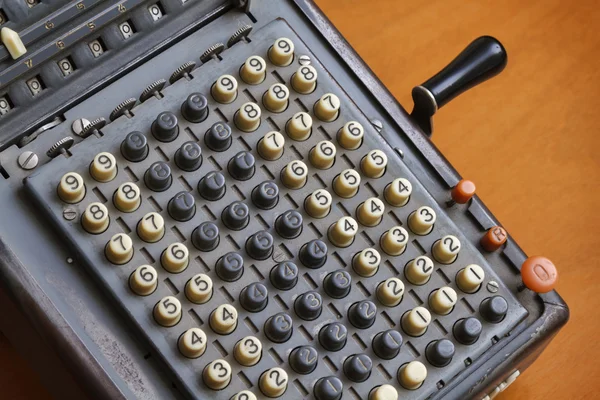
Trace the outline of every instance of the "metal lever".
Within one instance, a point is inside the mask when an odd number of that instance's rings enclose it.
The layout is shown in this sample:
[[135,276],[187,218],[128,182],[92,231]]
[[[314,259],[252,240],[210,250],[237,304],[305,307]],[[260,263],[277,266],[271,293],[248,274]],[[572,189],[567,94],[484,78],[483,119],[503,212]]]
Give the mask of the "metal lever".
[[431,78],[421,85],[413,88],[412,93],[414,107],[411,115],[416,122],[427,135],[431,136],[433,128],[431,119],[438,109],[462,93],[500,73],[505,67],[507,63],[507,54],[503,45],[495,38],[488,36],[482,36],[472,42],[451,62],[443,69]]

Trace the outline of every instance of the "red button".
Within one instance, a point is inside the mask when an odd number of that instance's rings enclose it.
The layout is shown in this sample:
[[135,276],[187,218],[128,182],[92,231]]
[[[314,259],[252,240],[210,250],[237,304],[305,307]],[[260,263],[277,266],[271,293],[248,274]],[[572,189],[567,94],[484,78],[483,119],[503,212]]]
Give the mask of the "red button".
[[528,258],[523,264],[521,268],[521,274],[524,285],[531,290],[537,293],[546,293],[554,289],[558,276],[557,270],[554,264],[547,258],[539,256],[534,256]]
[[456,203],[461,204],[465,204],[472,198],[475,193],[476,187],[472,181],[463,179],[458,182],[456,186],[452,189],[451,194],[452,200]]

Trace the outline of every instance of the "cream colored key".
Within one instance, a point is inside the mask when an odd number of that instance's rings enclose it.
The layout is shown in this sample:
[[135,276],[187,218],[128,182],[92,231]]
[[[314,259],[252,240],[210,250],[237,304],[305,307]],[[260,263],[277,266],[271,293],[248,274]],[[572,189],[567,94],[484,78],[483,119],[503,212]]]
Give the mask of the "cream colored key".
[[439,240],[435,242],[432,248],[432,253],[434,258],[439,262],[443,264],[450,264],[454,262],[458,256],[461,248],[461,244],[458,238],[452,235],[448,235],[443,237]]
[[262,354],[262,344],[259,339],[253,336],[247,336],[242,339],[236,343],[234,350],[234,357],[241,365],[246,366],[252,366],[258,363],[261,358]]
[[344,198],[349,198],[354,197],[357,193],[359,189],[361,180],[360,174],[355,170],[351,169],[347,169],[334,178],[333,185],[334,190],[337,195]]
[[279,367],[275,367],[265,371],[260,377],[259,382],[259,386],[261,391],[265,396],[273,398],[279,397],[283,395],[287,388],[288,380],[288,376],[285,370]]
[[105,253],[106,257],[111,263],[119,265],[125,264],[130,261],[133,256],[133,243],[130,237],[123,233],[118,233],[113,236],[107,244],[105,248]]
[[107,152],[103,152],[96,155],[91,163],[89,168],[90,174],[96,181],[103,182],[107,182],[111,181],[116,177],[117,173],[117,163],[115,157],[111,154]]
[[319,219],[324,217],[328,215],[331,209],[332,201],[332,196],[327,190],[323,189],[317,189],[310,195],[306,198],[304,206],[306,211],[311,217]]
[[286,131],[288,135],[292,140],[299,141],[304,141],[308,139],[311,135],[313,122],[312,117],[308,114],[304,112],[297,112],[291,119],[287,121],[286,126]]
[[196,274],[186,283],[185,290],[185,294],[188,300],[192,302],[192,303],[201,304],[208,302],[212,296],[213,290],[213,283],[211,279],[208,275],[202,274]]
[[315,168],[322,169],[328,169],[332,167],[335,161],[336,151],[335,145],[329,141],[322,141],[318,143],[311,149],[309,153],[309,159],[311,163]]
[[217,333],[222,334],[228,334],[234,331],[237,325],[238,314],[236,308],[229,304],[224,304],[219,306],[211,313],[210,318],[210,325],[213,330]]
[[426,235],[430,233],[436,220],[436,216],[435,211],[431,208],[426,206],[422,206],[408,216],[408,225],[411,231],[416,234],[421,235]]
[[398,256],[404,252],[409,239],[408,232],[404,228],[400,226],[396,226],[391,229],[383,234],[380,240],[380,245],[383,251],[387,254],[391,256]]
[[178,339],[178,348],[182,355],[188,358],[197,358],[203,355],[206,349],[207,341],[207,337],[203,330],[197,327],[193,327],[184,332]]
[[425,365],[419,361],[412,361],[406,364],[405,364],[399,368],[398,373],[398,380],[401,385],[405,388],[411,390],[417,389],[422,385],[425,380],[427,376],[427,369]]
[[166,296],[158,302],[155,306],[153,310],[153,315],[156,322],[160,325],[166,327],[171,327],[176,325],[180,321],[182,313],[182,309],[180,301],[176,298],[172,296]]
[[284,136],[280,133],[275,131],[271,131],[264,136],[257,144],[257,150],[260,156],[264,159],[269,161],[273,161],[279,159],[283,154],[284,150],[285,140]]
[[456,291],[450,287],[445,286],[440,288],[436,290],[430,295],[428,303],[431,310],[435,313],[439,315],[445,315],[449,314],[457,303],[458,297]]
[[301,66],[293,76],[291,82],[293,89],[297,92],[301,94],[308,94],[312,93],[315,89],[317,84],[318,75],[316,69],[310,65]]
[[158,275],[156,270],[152,266],[148,265],[142,265],[135,270],[130,276],[129,281],[129,285],[132,291],[138,295],[142,296],[146,296],[154,292],[157,286]]
[[227,387],[231,381],[232,371],[230,364],[226,361],[221,359],[217,359],[208,364],[204,369],[202,375],[205,385],[211,389],[216,390],[221,390]]
[[233,102],[237,97],[238,87],[238,83],[234,76],[228,75],[221,75],[215,82],[211,88],[211,93],[214,99],[218,102],[224,104],[228,104]]
[[431,314],[426,308],[422,307],[416,307],[409,311],[405,313],[401,318],[401,325],[404,332],[411,336],[420,336],[425,333],[428,327],[431,322]]
[[266,63],[264,59],[259,56],[255,55],[248,58],[240,70],[240,76],[244,82],[252,85],[256,85],[262,83],[266,76]]
[[189,252],[187,248],[184,244],[180,243],[171,243],[165,250],[161,255],[161,264],[164,269],[169,272],[173,273],[177,273],[181,272],[187,268],[189,263]]
[[429,257],[425,256],[419,256],[407,264],[404,271],[406,279],[411,283],[415,285],[423,285],[428,282],[434,270],[434,266],[433,262]]
[[333,121],[338,117],[341,104],[339,98],[334,94],[330,93],[326,93],[315,103],[314,108],[314,113],[316,117],[320,120],[325,122],[329,122]]
[[384,384],[375,388],[370,392],[368,400],[398,400],[398,393],[396,389],[392,385],[388,384]]
[[268,56],[272,63],[278,66],[287,66],[291,64],[294,58],[294,44],[290,39],[286,38],[278,38],[274,43],[268,50]]
[[230,400],[257,400],[257,398],[251,391],[247,390],[242,390],[233,396]]
[[355,150],[361,146],[364,134],[364,128],[359,122],[355,121],[349,121],[339,130],[337,136],[337,140],[340,146],[348,150]]
[[135,211],[140,206],[141,202],[141,198],[140,191],[139,187],[135,184],[131,182],[127,182],[120,185],[115,193],[113,197],[113,203],[117,209],[123,212],[127,213]]
[[15,60],[28,52],[20,37],[18,33],[11,29],[6,27],[3,27],[0,32],[0,37],[6,48],[9,52],[12,58]]
[[108,210],[103,204],[98,202],[95,202],[88,205],[85,210],[82,216],[81,221],[82,227],[88,232],[94,234],[98,234],[104,232],[108,228],[110,221]]
[[378,225],[381,221],[384,214],[385,208],[384,203],[379,199],[374,197],[368,199],[364,202],[357,208],[356,214],[358,220],[362,225],[372,227]]
[[456,283],[460,290],[466,293],[473,293],[477,291],[480,287],[485,278],[485,272],[480,266],[475,264],[471,264],[464,268],[459,271],[456,276]]
[[153,243],[159,241],[164,235],[164,221],[163,217],[159,214],[155,212],[151,212],[147,214],[138,222],[137,229],[138,236],[144,241],[149,243]]
[[406,179],[402,178],[397,178],[386,186],[384,190],[384,196],[387,202],[391,205],[400,207],[406,205],[410,198],[412,191],[412,186],[410,182]]
[[379,283],[377,287],[376,294],[379,302],[385,306],[390,307],[395,307],[402,301],[405,289],[404,283],[398,278],[394,277],[390,277],[384,281]]
[[338,247],[342,248],[347,247],[353,243],[355,235],[358,233],[358,225],[354,219],[346,216],[339,219],[338,221],[331,225],[328,231],[328,237],[331,243]]
[[388,160],[386,155],[383,151],[379,150],[372,150],[367,153],[367,155],[361,159],[361,169],[364,175],[371,178],[380,178],[385,172]]
[[260,107],[256,103],[249,102],[242,105],[235,115],[234,118],[237,128],[245,132],[252,132],[258,129],[260,125],[261,121],[261,111]]
[[376,274],[378,270],[381,261],[381,257],[378,251],[372,248],[366,248],[354,256],[352,261],[352,265],[355,272],[359,275],[363,277],[370,277]]
[[279,83],[275,83],[264,93],[263,98],[263,104],[266,109],[274,113],[280,113],[284,111],[288,106],[289,96],[289,89],[284,85]]
[[308,168],[304,162],[297,160],[291,162],[282,170],[281,175],[281,180],[284,185],[288,188],[293,189],[298,189],[302,187],[306,184],[308,172]]
[[62,201],[72,204],[80,202],[85,196],[86,192],[86,188],[82,176],[75,172],[69,172],[63,175],[59,183],[57,190],[58,195]]

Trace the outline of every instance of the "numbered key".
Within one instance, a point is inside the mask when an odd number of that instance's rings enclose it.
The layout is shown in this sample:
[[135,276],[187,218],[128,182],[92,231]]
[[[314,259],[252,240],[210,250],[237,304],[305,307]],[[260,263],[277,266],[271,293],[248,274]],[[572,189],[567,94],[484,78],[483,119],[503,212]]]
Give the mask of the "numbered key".
[[103,232],[108,228],[110,221],[108,210],[103,204],[98,202],[95,202],[88,205],[85,210],[82,216],[81,221],[82,226],[88,233],[95,234],[99,234]]
[[242,105],[239,110],[235,113],[234,120],[236,125],[241,131],[248,132],[252,132],[257,130],[260,125],[261,121],[261,111],[260,107],[256,103],[249,102]]
[[335,145],[329,141],[321,141],[309,151],[309,159],[311,163],[315,168],[322,169],[328,169],[332,167],[335,161],[336,151]]
[[168,189],[171,185],[173,180],[170,166],[165,162],[160,161],[152,164],[146,171],[144,175],[144,181],[147,187],[151,190],[157,192],[162,192]]
[[149,147],[147,142],[147,138],[139,131],[135,131],[128,134],[121,144],[120,148],[122,156],[129,161],[134,162],[139,162],[143,160],[147,157],[149,151]]
[[221,75],[216,81],[211,88],[211,93],[213,98],[218,102],[224,104],[228,104],[233,102],[237,98],[238,86],[238,82],[233,76],[229,75]]
[[130,276],[129,281],[129,285],[132,291],[136,294],[140,296],[146,296],[152,293],[156,290],[157,286],[158,276],[157,272],[152,266],[148,265],[142,265],[135,270]]
[[242,277],[244,270],[244,262],[243,258],[239,253],[233,252],[229,252],[223,256],[218,259],[215,267],[215,271],[218,277],[222,280],[228,282],[234,282],[238,280]]
[[107,152],[103,152],[96,155],[90,166],[90,174],[96,181],[101,182],[107,182],[112,181],[116,177],[117,173],[117,165],[115,157],[111,154]]
[[398,393],[396,389],[391,384],[385,384],[380,386],[375,387],[369,394],[368,400],[398,400]]
[[422,307],[416,307],[409,311],[404,314],[401,318],[401,325],[404,332],[411,336],[416,337],[423,335],[431,322],[431,314],[426,308]]
[[363,139],[364,135],[364,128],[359,122],[355,121],[349,121],[338,131],[337,136],[337,140],[339,145],[343,148],[349,150],[355,150],[359,148],[362,144]]
[[331,209],[332,201],[332,196],[327,190],[323,189],[317,189],[310,195],[306,199],[304,205],[305,210],[307,214],[314,218],[320,219],[326,217],[329,213]]
[[207,337],[205,333],[201,328],[194,327],[187,330],[179,337],[178,342],[178,348],[181,354],[188,358],[194,359],[199,357],[203,355],[206,349]]
[[243,65],[240,70],[240,76],[244,82],[252,85],[256,85],[262,83],[266,76],[266,63],[264,59],[259,56],[255,55],[250,57],[249,57]]
[[259,339],[253,336],[247,336],[237,342],[234,348],[234,357],[241,365],[246,366],[252,366],[256,364],[260,361],[262,354],[262,344]]
[[174,159],[176,164],[181,170],[189,172],[195,171],[200,168],[203,160],[202,155],[202,150],[198,143],[193,141],[189,141],[182,144],[180,148],[176,151]]
[[221,122],[217,122],[210,127],[206,132],[204,136],[204,141],[207,147],[214,151],[219,152],[223,152],[229,149],[232,143],[232,133],[231,128],[228,124]]
[[238,315],[236,308],[229,304],[222,304],[215,309],[210,315],[210,325],[214,332],[225,335],[230,333],[234,331],[237,327]]
[[405,267],[404,273],[407,280],[411,283],[415,285],[423,285],[428,282],[433,272],[434,268],[433,261],[429,257],[425,256],[419,256],[413,260],[408,263]]
[[164,221],[163,217],[159,214],[155,212],[150,212],[143,217],[137,224],[137,232],[139,237],[144,241],[149,243],[153,243],[159,241],[164,235]]
[[317,118],[322,121],[327,122],[331,122],[338,118],[341,103],[338,97],[334,94],[330,93],[326,93],[315,103],[314,108],[314,113]]
[[362,225],[371,227],[376,226],[380,223],[384,214],[385,208],[384,203],[379,199],[374,197],[368,199],[357,208],[356,215],[358,220]]
[[446,315],[450,313],[453,309],[457,302],[458,298],[456,291],[450,287],[446,286],[435,290],[429,297],[428,302],[430,309],[435,313],[439,315]]
[[171,327],[176,325],[181,320],[182,310],[181,304],[179,300],[172,296],[166,296],[156,304],[153,310],[153,315],[156,322],[160,325],[166,327]]
[[381,257],[378,251],[372,248],[367,248],[358,253],[353,257],[352,262],[352,266],[354,271],[359,275],[363,277],[369,277],[374,276],[377,272],[381,261]]
[[268,111],[275,113],[280,113],[284,111],[288,107],[289,95],[289,89],[284,85],[279,83],[275,83],[264,93],[263,98],[263,104]]
[[276,288],[280,290],[289,290],[295,287],[297,283],[298,279],[298,267],[294,263],[289,261],[285,261],[278,264],[272,268],[269,277],[272,285]]
[[266,337],[271,341],[275,343],[283,343],[289,340],[292,334],[293,330],[293,322],[292,317],[285,313],[281,312],[274,315],[268,318],[264,325],[264,332]]
[[410,182],[406,179],[402,178],[397,178],[385,187],[384,192],[384,196],[387,202],[392,206],[401,207],[407,204],[410,198],[412,191],[412,186]]
[[297,297],[294,303],[294,308],[297,316],[302,319],[306,321],[311,321],[319,317],[322,311],[322,304],[323,304],[321,295],[315,291],[310,291],[305,293],[304,293]]
[[195,215],[196,209],[195,201],[194,197],[191,193],[184,191],[178,193],[170,199],[167,206],[168,214],[176,221],[184,222],[189,220]]
[[317,400],[341,400],[344,388],[342,381],[338,377],[334,376],[329,376],[318,379],[314,385],[313,392],[314,398]]
[[422,385],[425,380],[427,376],[427,369],[424,364],[419,361],[412,361],[408,363],[403,365],[399,368],[397,377],[400,384],[405,388],[409,390],[416,390]]
[[291,162],[282,170],[281,175],[281,180],[284,185],[285,186],[290,189],[300,189],[306,184],[308,172],[308,168],[304,162],[297,160]]
[[466,293],[474,293],[479,290],[480,287],[485,278],[485,273],[483,269],[479,266],[475,264],[471,264],[464,268],[459,271],[456,276],[456,283],[460,290]]
[[77,173],[73,172],[69,172],[62,176],[57,189],[57,193],[61,200],[67,203],[74,204],[80,202],[85,196],[86,192],[86,188],[82,177]]
[[123,212],[128,213],[132,212],[138,209],[141,203],[141,193],[139,187],[135,184],[131,182],[127,182],[120,185],[116,191],[113,197],[113,203],[115,207],[119,210]]
[[263,181],[253,189],[251,196],[252,201],[255,206],[263,210],[271,209],[277,205],[279,198],[279,188],[274,181]]
[[439,262],[443,264],[450,264],[454,262],[458,256],[461,246],[459,239],[451,235],[447,235],[442,238],[434,243],[432,250],[433,257]]
[[185,294],[187,299],[191,302],[197,304],[203,304],[209,301],[212,296],[213,290],[213,283],[211,279],[208,275],[202,274],[197,274],[188,281],[185,286]]
[[258,142],[257,147],[258,154],[264,159],[269,161],[273,161],[279,159],[283,154],[284,150],[285,140],[282,134],[276,131],[272,131],[268,133]]
[[274,367],[266,371],[260,376],[259,383],[259,387],[261,391],[265,396],[269,397],[274,398],[282,396],[285,392],[287,388],[288,380],[288,376],[284,369],[278,367]]
[[364,175],[371,178],[379,178],[384,175],[388,161],[386,154],[380,150],[370,150],[366,156],[362,158],[360,165],[361,165],[361,169]]
[[105,248],[105,256],[111,263],[119,265],[125,264],[130,261],[133,256],[133,243],[130,237],[122,233],[116,234],[110,239]]
[[310,136],[312,132],[312,128],[313,122],[312,117],[308,113],[302,112],[298,112],[289,119],[286,124],[286,132],[291,139],[297,141],[303,141],[307,140]]
[[301,66],[292,77],[291,82],[292,87],[297,93],[304,94],[308,94],[312,93],[315,89],[317,85],[317,80],[318,76],[317,71],[314,67],[310,65]]
[[361,180],[360,175],[358,172],[352,169],[347,169],[334,178],[333,183],[333,187],[336,194],[341,197],[346,198],[350,198],[355,196],[358,192],[360,185]]
[[319,354],[315,348],[311,346],[301,346],[297,347],[290,353],[288,361],[291,368],[296,372],[303,375],[309,374],[314,371],[318,363],[318,358]]
[[274,43],[268,50],[268,56],[273,64],[282,67],[290,65],[293,61],[294,57],[294,44],[290,39],[286,38],[278,38]]
[[323,287],[328,296],[333,298],[340,299],[346,297],[350,293],[352,280],[351,275],[347,271],[343,270],[337,270],[328,274],[323,280]]
[[370,327],[374,324],[376,317],[377,312],[377,308],[374,303],[368,300],[364,300],[359,302],[355,303],[349,308],[348,313],[348,318],[352,325],[359,329],[366,329]]
[[345,347],[347,341],[348,331],[345,325],[341,323],[337,322],[333,322],[324,326],[319,332],[319,341],[322,347],[329,351],[334,352],[339,351]]
[[432,230],[436,220],[436,216],[435,211],[431,208],[426,206],[422,206],[408,216],[408,226],[412,232],[418,235],[425,235],[429,234]]
[[189,250],[184,244],[180,243],[172,243],[162,252],[161,257],[161,264],[164,269],[169,272],[174,273],[178,273],[184,271],[187,267],[189,263]]
[[404,228],[400,226],[396,226],[391,229],[383,234],[380,240],[380,245],[383,251],[387,254],[391,256],[398,256],[404,252],[409,239],[408,232]]
[[204,369],[202,374],[203,380],[206,386],[213,390],[221,390],[227,387],[231,380],[232,370],[230,364],[226,361],[221,359],[217,359],[208,364]]
[[354,240],[355,235],[358,233],[358,225],[354,219],[346,216],[341,218],[335,223],[331,225],[328,231],[328,237],[331,243],[338,247],[347,247],[351,245]]
[[257,398],[251,391],[247,390],[243,390],[233,396],[230,400],[258,400]]
[[376,294],[377,298],[382,305],[389,307],[395,307],[402,301],[405,289],[404,283],[399,279],[395,277],[391,277],[382,282],[381,281],[377,287]]
[[198,226],[192,233],[191,240],[195,248],[201,251],[205,252],[209,252],[215,249],[219,245],[220,241],[219,229],[217,225],[209,221],[205,221]]

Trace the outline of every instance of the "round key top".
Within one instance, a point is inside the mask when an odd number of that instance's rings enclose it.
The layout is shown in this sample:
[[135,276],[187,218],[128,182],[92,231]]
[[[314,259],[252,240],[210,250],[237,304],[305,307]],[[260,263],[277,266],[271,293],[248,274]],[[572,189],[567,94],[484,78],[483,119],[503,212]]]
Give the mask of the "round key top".
[[471,264],[464,268],[459,271],[456,276],[456,283],[460,290],[466,293],[474,293],[479,290],[480,287],[485,278],[485,273],[483,269],[479,266],[475,264]]
[[282,134],[275,131],[271,131],[264,136],[258,143],[257,150],[260,156],[264,159],[269,161],[273,161],[279,159],[283,155],[284,149],[285,140]]
[[380,178],[385,172],[388,160],[386,155],[383,151],[379,150],[371,150],[366,156],[362,158],[361,163],[361,169],[364,175],[370,178]]
[[338,144],[342,147],[348,150],[353,150],[358,149],[361,145],[363,140],[364,134],[364,128],[359,122],[355,121],[349,121],[338,131],[337,138]]
[[418,235],[426,235],[430,233],[436,220],[436,216],[435,211],[431,208],[426,206],[422,206],[408,216],[408,226],[412,232]]
[[350,198],[355,196],[358,192],[361,180],[360,175],[356,170],[351,169],[347,169],[334,178],[333,183],[333,187],[336,194],[341,197],[346,198]]
[[400,226],[396,226],[391,229],[383,234],[380,240],[380,245],[383,251],[387,254],[391,256],[398,256],[404,252],[409,239],[408,232],[404,228]]
[[192,93],[187,97],[186,101],[182,104],[181,108],[181,112],[184,118],[188,121],[194,123],[198,123],[203,121],[207,118],[209,111],[207,98],[203,94],[199,93]]
[[312,93],[315,89],[317,84],[317,80],[318,76],[317,71],[314,67],[310,65],[301,66],[292,77],[291,84],[293,89],[297,92],[301,94],[308,94]]
[[374,338],[372,344],[373,350],[378,357],[383,359],[390,360],[396,357],[399,353],[403,340],[402,336],[398,331],[391,329],[378,333]]
[[347,271],[343,270],[338,270],[330,273],[324,278],[323,282],[323,286],[325,291],[330,297],[338,299],[346,297],[349,293],[351,289],[351,281],[352,283],[351,275]]
[[293,325],[292,318],[287,314],[282,312],[272,316],[268,318],[264,325],[264,332],[266,337],[271,341],[275,343],[283,343],[289,340],[292,334],[293,330]]
[[318,219],[326,217],[329,213],[331,209],[332,201],[332,197],[330,193],[324,189],[318,189],[306,198],[304,205],[305,210],[309,216],[313,217]]
[[202,178],[200,180],[198,184],[198,191],[201,196],[205,199],[211,201],[216,201],[221,199],[224,195],[226,191],[226,184],[225,177],[220,172],[212,171],[207,174]]
[[113,197],[113,203],[117,209],[123,212],[127,213],[135,211],[140,206],[141,202],[140,190],[136,184],[129,182],[127,182],[120,185],[115,193]]
[[461,179],[453,189],[452,188],[451,195],[452,201],[459,204],[466,204],[474,195],[476,190],[476,186],[471,180]]
[[363,382],[368,379],[371,373],[373,365],[371,358],[364,354],[356,354],[346,358],[343,365],[343,369],[344,373],[349,380],[353,382]]
[[243,390],[233,396],[230,400],[258,400],[256,396],[251,391],[247,390]]
[[148,156],[149,148],[147,143],[147,139],[141,132],[135,131],[130,133],[129,133],[123,141],[120,148],[123,157],[132,162],[138,162],[143,160]]
[[412,186],[410,182],[406,179],[402,178],[397,178],[385,187],[384,192],[384,196],[386,200],[390,205],[399,207],[403,206],[407,204],[410,198],[412,191]]
[[335,223],[331,225],[328,231],[328,237],[331,243],[338,247],[344,248],[350,246],[354,240],[355,235],[358,233],[358,225],[354,219],[346,216],[341,218]]
[[433,272],[434,268],[433,261],[429,257],[425,256],[420,256],[412,260],[405,266],[404,273],[407,280],[411,283],[415,285],[423,285],[428,282]]
[[233,118],[238,129],[245,132],[252,132],[257,130],[260,125],[261,121],[261,111],[260,107],[256,103],[249,102],[242,105]]
[[108,210],[103,204],[98,202],[95,202],[88,205],[85,210],[82,216],[81,221],[82,226],[88,233],[97,234],[104,232],[108,228],[110,221]]
[[188,141],[183,144],[175,153],[175,162],[177,166],[181,169],[185,171],[195,171],[201,166],[202,162],[202,152],[201,148],[197,143],[192,141]]
[[439,339],[441,340],[436,340],[428,344],[426,348],[426,357],[429,363],[434,366],[440,368],[448,365],[451,361],[455,353],[455,347],[452,341],[445,339]]
[[171,217],[172,218],[177,221],[184,222],[189,220],[195,215],[196,209],[195,200],[192,194],[184,191],[178,193],[172,198],[170,200],[168,204],[168,212]]
[[401,385],[405,388],[409,390],[416,390],[422,385],[425,380],[427,376],[427,369],[424,364],[418,361],[412,361],[406,364],[405,364],[398,369],[398,380]]
[[236,329],[237,325],[238,315],[237,310],[232,305],[228,304],[224,304],[217,307],[210,315],[210,325],[213,331],[219,334],[228,334],[232,332]]
[[206,349],[207,339],[206,335],[202,329],[195,327],[193,327],[184,332],[178,339],[178,349],[185,357],[190,358],[197,358],[203,355]]
[[287,388],[288,380],[288,376],[284,369],[278,367],[274,367],[266,371],[260,376],[259,383],[259,387],[262,393],[266,396],[272,398],[281,397],[285,392]]
[[338,351],[345,347],[347,340],[347,336],[348,332],[346,326],[338,322],[334,322],[324,326],[319,332],[319,342],[326,350],[334,352]]
[[335,161],[336,149],[333,143],[329,141],[321,141],[314,147],[310,150],[309,154],[309,158],[311,163],[315,168],[322,169],[328,169],[332,167]]
[[308,172],[308,168],[304,162],[296,160],[289,163],[281,172],[281,180],[284,185],[288,188],[293,189],[297,189],[301,188],[306,184]]
[[203,304],[209,301],[212,296],[213,290],[213,283],[211,279],[208,275],[202,274],[197,274],[190,279],[186,284],[185,289],[185,294],[187,299],[191,302],[197,304]]
[[298,317],[304,320],[309,321],[313,320],[319,317],[322,311],[322,300],[321,295],[317,292],[313,291],[309,291],[297,297],[294,303],[294,308],[296,313]]
[[416,337],[423,335],[431,322],[431,314],[426,308],[422,307],[416,307],[409,311],[404,314],[401,318],[401,325],[404,332],[411,336]]
[[312,131],[312,127],[313,123],[312,118],[308,113],[304,112],[298,112],[289,119],[286,124],[286,132],[289,137],[293,140],[298,141],[303,141],[307,140],[310,136]]
[[157,284],[158,275],[156,271],[152,266],[148,265],[142,265],[135,270],[130,276],[129,281],[129,286],[133,292],[140,296],[146,296],[152,293],[156,290]]
[[378,251],[372,248],[367,248],[358,253],[353,257],[352,262],[352,266],[354,271],[359,275],[363,277],[370,277],[376,274],[378,270],[381,261],[381,257]]
[[375,387],[369,394],[368,400],[398,400],[398,393],[396,389],[391,384],[387,384]]
[[244,181],[250,179],[254,175],[255,171],[255,159],[253,155],[249,152],[245,151],[241,151],[231,158],[228,164],[228,169],[229,173],[233,178],[237,180]]
[[317,366],[318,362],[318,352],[314,347],[306,345],[308,346],[303,346],[297,347],[291,352],[288,361],[291,368],[296,372],[304,375],[309,374],[314,371]]
[[210,127],[207,131],[204,136],[204,141],[207,147],[214,151],[219,152],[227,151],[230,147],[232,142],[232,133],[231,128],[228,124],[221,122],[217,122]]
[[280,263],[273,267],[270,273],[270,278],[271,284],[275,287],[280,290],[289,290],[295,287],[297,283],[298,279],[298,267],[293,263],[289,261],[285,261]]
[[223,75],[218,78],[211,88],[211,93],[214,99],[218,102],[224,104],[228,104],[232,102],[237,98],[238,82],[233,76],[229,75]]
[[368,300],[364,300],[359,302],[352,304],[348,311],[348,318],[352,325],[360,329],[366,329],[373,325],[375,321],[377,312],[377,308],[374,303]]
[[429,300],[429,306],[431,310],[435,313],[439,315],[446,315],[450,313],[453,309],[457,302],[458,298],[456,291],[450,287],[446,286],[438,289],[431,293]]
[[172,182],[172,177],[171,170],[169,166],[166,162],[159,161],[152,164],[146,171],[144,177],[144,181],[147,187],[151,190],[157,192],[161,192],[167,190],[171,186]]
[[122,233],[118,233],[113,236],[107,244],[105,248],[105,253],[106,257],[111,263],[119,265],[125,264],[130,261],[133,256],[134,251],[133,248],[133,243],[130,237]]
[[524,285],[529,289],[537,293],[546,293],[553,290],[558,278],[558,274],[557,269],[553,262],[547,258],[540,256],[531,256],[521,265],[521,277]]
[[273,252],[274,241],[272,235],[268,232],[263,230],[257,232],[251,236],[247,241],[245,246],[247,254],[252,258],[256,260],[264,260],[270,257]]
[[156,304],[153,310],[153,315],[156,322],[160,325],[164,327],[171,327],[176,325],[180,321],[182,309],[180,301],[176,298],[172,296],[166,296]]
[[288,106],[289,94],[289,89],[284,85],[279,83],[275,83],[265,92],[262,99],[264,107],[268,110],[274,113],[280,113],[284,111]]
[[173,141],[177,138],[179,133],[178,120],[175,114],[171,112],[163,112],[158,115],[156,119],[153,123],[151,129],[153,135],[158,141],[165,142],[169,142]]
[[228,229],[235,230],[240,230],[244,228],[248,225],[250,219],[248,206],[244,203],[239,201],[235,201],[225,208],[222,213],[221,218],[223,223]]
[[320,120],[325,122],[329,122],[334,121],[338,117],[341,104],[339,98],[334,94],[330,93],[326,93],[315,103],[314,108],[314,113],[316,117]]
[[277,205],[279,198],[279,189],[277,185],[274,181],[264,181],[255,187],[252,192],[251,197],[253,204],[257,207],[261,209],[266,210],[271,209]]
[[262,311],[267,305],[268,301],[268,290],[263,284],[254,282],[243,288],[240,293],[239,300],[243,308],[250,312],[254,312],[254,313]]
[[384,214],[385,207],[382,201],[377,198],[373,197],[368,199],[357,208],[356,215],[358,220],[362,225],[371,227],[376,226],[380,223]]
[[313,393],[316,400],[339,400],[342,398],[343,390],[343,384],[341,380],[335,376],[327,376],[319,379],[315,384],[313,389]]
[[234,350],[234,356],[236,360],[239,363],[244,366],[252,366],[258,363],[261,358],[262,354],[262,344],[259,339],[253,336],[246,336],[236,343]]
[[508,304],[505,298],[501,296],[497,295],[484,299],[481,303],[479,309],[480,314],[485,321],[496,324],[502,321],[506,315],[508,311]]
[[288,239],[292,239],[300,235],[302,231],[303,224],[303,220],[302,215],[298,212],[294,210],[289,210],[278,216],[276,220],[275,225],[277,233],[282,237]]
[[240,70],[240,76],[244,82],[252,85],[256,85],[262,83],[266,76],[266,63],[264,59],[259,56],[255,55],[248,58]]
[[299,254],[299,258],[302,264],[307,267],[313,269],[317,269],[323,266],[327,258],[327,245],[323,242],[317,239],[314,239],[303,245],[301,249]]
[[172,243],[162,252],[161,257],[161,264],[164,269],[169,272],[173,273],[177,273],[181,272],[187,268],[189,261],[189,251],[185,245],[181,243]]
[[443,237],[439,240],[435,242],[432,248],[432,253],[435,259],[439,262],[443,264],[450,264],[455,261],[461,248],[461,245],[459,239],[452,235],[448,235]]
[[221,390],[227,387],[231,381],[232,371],[230,364],[226,361],[221,359],[217,359],[209,363],[204,369],[202,373],[203,383],[209,388],[213,390]]
[[200,224],[192,233],[191,240],[194,247],[201,251],[208,252],[214,250],[218,245],[220,240],[218,227],[214,223],[206,221]]
[[85,196],[86,190],[84,182],[82,177],[77,173],[73,172],[69,172],[62,176],[57,189],[58,196],[60,197],[62,201],[72,204],[80,202]]
[[117,173],[117,163],[115,157],[111,154],[107,152],[101,152],[95,156],[90,166],[90,174],[96,181],[101,182],[107,182],[112,181],[116,177]]
[[239,253],[231,252],[218,259],[215,267],[215,271],[219,278],[225,281],[229,282],[233,282],[239,280],[243,274],[244,270],[244,265],[243,258]]
[[164,235],[164,221],[163,217],[159,214],[155,212],[150,212],[143,217],[137,224],[137,233],[140,238],[144,241],[149,243],[153,243],[159,241]]
[[286,38],[280,38],[275,41],[273,45],[269,48],[268,53],[269,58],[274,65],[281,66],[287,66],[291,64],[294,58],[294,44],[290,39]]
[[395,277],[391,277],[378,284],[376,294],[379,302],[385,306],[390,307],[395,307],[402,301],[405,289],[404,284],[401,280]]
[[482,325],[480,321],[474,317],[469,317],[462,319],[458,320],[454,325],[453,330],[453,334],[456,340],[460,343],[467,345],[472,345],[478,340],[480,335],[482,331]]

